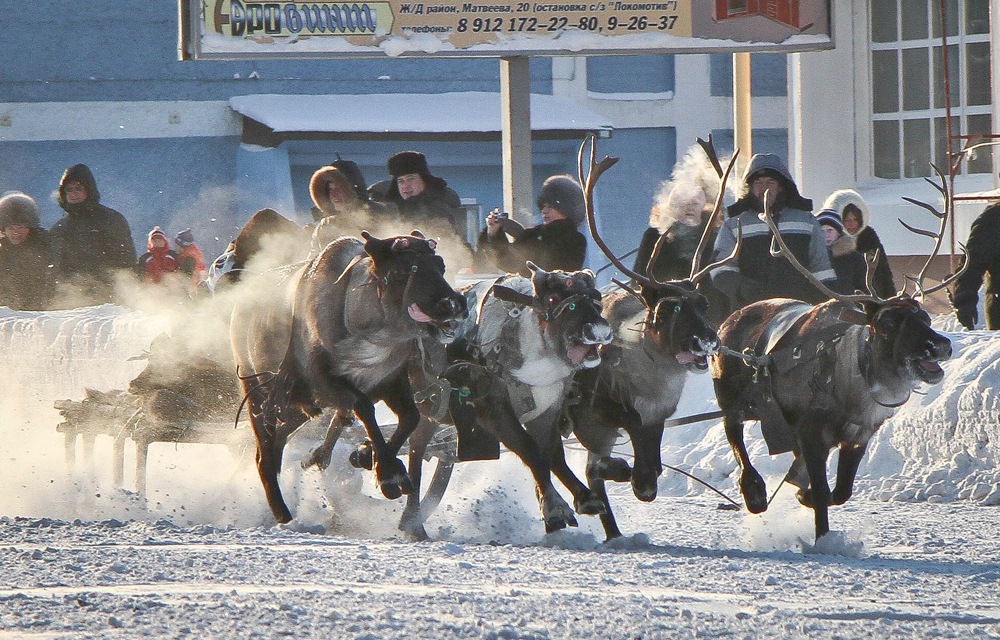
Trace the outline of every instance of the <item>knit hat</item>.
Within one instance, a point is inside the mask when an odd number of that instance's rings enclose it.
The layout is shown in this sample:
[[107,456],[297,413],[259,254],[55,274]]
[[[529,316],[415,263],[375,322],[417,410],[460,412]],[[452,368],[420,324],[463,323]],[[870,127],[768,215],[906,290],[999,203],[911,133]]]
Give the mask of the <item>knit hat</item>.
[[193,231],[189,228],[186,228],[175,235],[175,244],[180,247],[186,247],[194,243]]
[[583,191],[579,184],[569,175],[556,175],[546,179],[537,197],[537,203],[540,209],[546,204],[559,211],[569,220],[573,222],[576,226],[580,226],[586,219],[586,206]]
[[32,197],[20,192],[14,192],[0,198],[0,229],[15,225],[22,225],[29,228],[39,228],[40,222],[39,207]]
[[837,230],[839,234],[843,234],[844,232],[843,222],[840,214],[835,209],[823,209],[814,214],[820,225],[829,226]]
[[151,249],[153,247],[153,243],[154,239],[158,237],[161,238],[166,246],[169,246],[169,242],[166,235],[159,226],[155,226],[150,232],[148,236],[147,247]]

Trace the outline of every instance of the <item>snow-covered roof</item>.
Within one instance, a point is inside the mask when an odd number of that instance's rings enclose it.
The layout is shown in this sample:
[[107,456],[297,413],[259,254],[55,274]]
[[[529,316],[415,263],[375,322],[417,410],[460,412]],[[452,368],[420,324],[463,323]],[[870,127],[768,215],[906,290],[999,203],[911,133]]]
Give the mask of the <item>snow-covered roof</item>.
[[[501,131],[501,97],[499,93],[483,92],[454,92],[434,94],[297,95],[260,94],[232,97],[229,102],[233,110],[279,133],[310,132],[355,133],[497,133]],[[582,107],[567,98],[533,93],[530,98],[532,131],[610,131],[614,126],[609,119]]]

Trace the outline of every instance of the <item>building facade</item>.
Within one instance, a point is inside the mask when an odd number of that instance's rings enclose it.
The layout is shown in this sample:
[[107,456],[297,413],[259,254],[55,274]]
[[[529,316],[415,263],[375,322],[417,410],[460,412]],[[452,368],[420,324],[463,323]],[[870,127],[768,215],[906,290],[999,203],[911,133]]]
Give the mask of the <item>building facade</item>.
[[[47,227],[63,214],[52,197],[64,168],[83,161],[93,169],[105,203],[128,216],[137,242],[156,224],[172,232],[190,226],[207,253],[219,252],[251,212],[268,205],[305,222],[309,208],[308,179],[314,169],[340,156],[358,162],[369,184],[386,177],[385,160],[396,151],[416,148],[426,153],[431,169],[483,214],[503,202],[500,133],[447,124],[463,111],[462,95],[499,96],[499,61],[492,59],[430,59],[177,61],[178,3],[129,0],[93,0],[84,13],[70,0],[54,0],[41,9],[30,3],[16,3],[4,12],[11,27],[0,48],[0,192],[19,188],[39,200]],[[795,54],[753,53],[753,150],[785,156],[803,194],[819,202],[835,189],[853,186],[869,198],[890,253],[911,252],[907,238],[883,231],[914,208],[900,203],[899,194],[931,198],[923,184],[927,157],[941,160],[940,28],[935,21],[938,0],[856,0],[832,3],[835,50]],[[634,248],[646,226],[655,191],[696,138],[712,133],[722,154],[732,149],[733,110],[730,54],[532,58],[531,93],[557,100],[548,108],[555,123],[532,139],[535,191],[549,174],[576,173],[576,152],[587,131],[596,126],[614,129],[610,138],[600,140],[600,153],[620,156],[621,162],[603,176],[596,194],[599,223],[611,247],[620,254]],[[991,81],[998,51],[989,43],[1000,0],[950,0],[948,31],[953,104],[962,134],[997,130],[997,88]],[[376,112],[400,112],[393,125],[371,133],[359,124],[373,113],[347,113],[280,136],[268,126],[283,113],[246,114],[233,104],[284,95],[283,110],[297,110],[294,96],[377,96]],[[996,188],[993,155],[989,148],[964,165],[958,183],[965,192]],[[413,94],[442,95],[440,109],[416,107]],[[607,261],[591,246],[589,266],[600,269]]]

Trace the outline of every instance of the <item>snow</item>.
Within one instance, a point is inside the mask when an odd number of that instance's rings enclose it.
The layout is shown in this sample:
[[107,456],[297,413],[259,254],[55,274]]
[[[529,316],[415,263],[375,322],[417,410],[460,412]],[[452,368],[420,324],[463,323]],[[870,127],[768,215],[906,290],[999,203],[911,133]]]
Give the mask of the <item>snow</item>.
[[[313,95],[260,94],[232,97],[229,102],[234,111],[263,124],[276,132],[318,131],[367,133],[398,132],[431,133],[474,132],[501,132],[501,97],[499,93],[483,92],[447,92],[435,94]],[[580,106],[568,98],[543,94],[531,94],[530,101],[532,130],[610,131],[613,125],[608,119]]]
[[[221,446],[163,443],[151,446],[147,497],[110,482],[111,438],[97,437],[92,464],[65,465],[54,400],[82,398],[84,388],[121,389],[145,364],[135,358],[172,322],[169,318],[109,305],[41,314],[0,310],[0,373],[4,382],[0,508],[0,637],[269,637],[546,639],[555,638],[742,638],[999,637],[1000,605],[994,588],[1000,575],[1000,553],[994,539],[1000,501],[1000,472],[996,471],[1000,337],[986,331],[962,332],[951,317],[935,317],[935,326],[951,336],[956,350],[943,382],[914,396],[876,436],[859,476],[855,498],[831,511],[832,533],[814,546],[811,512],[799,506],[789,488],[780,487],[768,512],[757,516],[726,508],[721,497],[677,472],[665,471],[655,503],[639,503],[627,486],[613,486],[611,498],[626,538],[606,546],[598,519],[581,515],[579,528],[545,535],[526,468],[507,452],[496,462],[460,463],[439,509],[427,521],[430,542],[404,542],[394,529],[402,505],[380,497],[370,477],[346,465],[349,443],[339,443],[330,469],[303,471],[298,462],[321,438],[317,427],[305,427],[288,442],[281,482],[296,519],[288,526],[274,526],[251,460],[234,459]],[[707,422],[669,429],[663,441],[664,462],[695,475],[738,501],[733,460],[719,423]],[[710,379],[705,374],[690,379],[676,417],[715,409]],[[747,429],[751,455],[774,492],[789,461],[787,455],[768,459],[755,426]],[[570,442],[569,464],[582,473],[583,452]],[[132,448],[126,447],[126,487],[134,486]]]

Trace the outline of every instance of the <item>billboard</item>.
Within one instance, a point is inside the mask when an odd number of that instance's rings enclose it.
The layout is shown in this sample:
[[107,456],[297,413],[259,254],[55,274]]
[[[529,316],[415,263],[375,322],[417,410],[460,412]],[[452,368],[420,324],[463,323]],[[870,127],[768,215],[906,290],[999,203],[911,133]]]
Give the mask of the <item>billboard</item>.
[[830,0],[478,0],[334,2],[215,0],[181,0],[181,57],[191,59],[384,57],[388,56],[429,57],[449,56],[474,57],[748,51],[799,51],[832,48]]

